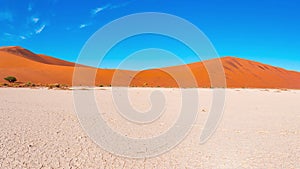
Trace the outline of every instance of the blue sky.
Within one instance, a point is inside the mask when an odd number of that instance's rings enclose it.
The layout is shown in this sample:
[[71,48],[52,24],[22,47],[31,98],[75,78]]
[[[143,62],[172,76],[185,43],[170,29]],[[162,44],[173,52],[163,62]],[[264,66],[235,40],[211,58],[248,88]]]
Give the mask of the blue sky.
[[[234,56],[258,61],[292,70],[300,71],[300,14],[299,10],[300,2],[289,0],[285,1],[267,0],[253,0],[249,1],[233,0],[212,0],[208,1],[196,0],[92,0],[85,1],[81,0],[72,1],[68,0],[0,0],[0,46],[21,46],[37,53],[41,53],[71,61],[75,61],[83,45],[93,33],[106,24],[120,17],[139,12],[160,12],[172,14],[183,18],[191,22],[204,32],[214,45],[220,56]],[[130,60],[125,64],[124,68],[131,69],[142,69],[174,65],[181,63],[171,58],[173,54],[178,55],[185,63],[197,61],[191,52],[173,40],[163,37],[145,35],[141,37],[137,36],[124,41],[109,52],[110,56],[99,66],[106,68],[115,68],[128,55],[133,54]],[[146,49],[149,48],[159,48],[150,52],[144,51],[134,55],[135,50]]]

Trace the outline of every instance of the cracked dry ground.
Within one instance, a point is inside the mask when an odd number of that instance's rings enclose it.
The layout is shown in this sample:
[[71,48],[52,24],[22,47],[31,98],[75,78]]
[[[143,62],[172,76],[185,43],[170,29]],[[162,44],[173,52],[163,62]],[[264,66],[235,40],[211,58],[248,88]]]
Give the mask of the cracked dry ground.
[[[167,153],[153,158],[139,159],[133,159],[116,156],[105,151],[93,143],[81,127],[74,110],[72,91],[51,90],[43,89],[14,89],[0,88],[0,95],[0,165],[0,169],[53,168],[80,168],[84,169],[95,168],[159,168],[238,168],[300,168],[300,92],[295,90],[285,91],[274,90],[246,89],[241,90],[231,89],[227,91],[225,112],[217,130],[211,139],[203,145],[198,144],[200,133],[209,111],[212,97],[210,89],[199,89],[201,95],[199,107],[200,112],[191,132],[183,142]],[[169,101],[166,106],[168,111],[156,122],[147,127],[140,129],[130,125],[116,113],[110,100],[111,91],[109,88],[105,90],[96,90],[96,96],[99,102],[103,102],[104,117],[112,128],[121,133],[134,137],[157,135],[172,125],[175,115],[172,110],[177,104],[179,96],[179,89],[161,89]],[[153,89],[136,89],[130,89],[133,105],[136,104],[141,110],[149,108],[148,95]]]

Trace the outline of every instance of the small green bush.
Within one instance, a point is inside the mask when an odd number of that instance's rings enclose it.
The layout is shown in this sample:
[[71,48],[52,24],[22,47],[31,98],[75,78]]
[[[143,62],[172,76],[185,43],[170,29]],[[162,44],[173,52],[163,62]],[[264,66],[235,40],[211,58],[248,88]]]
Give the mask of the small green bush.
[[26,84],[25,82],[25,87],[31,87],[32,83],[31,82],[27,82]]
[[60,84],[56,83],[55,84],[51,84],[47,85],[48,87],[48,89],[60,88]]
[[7,77],[3,79],[9,82],[9,83],[13,83],[17,81],[16,77],[10,76]]

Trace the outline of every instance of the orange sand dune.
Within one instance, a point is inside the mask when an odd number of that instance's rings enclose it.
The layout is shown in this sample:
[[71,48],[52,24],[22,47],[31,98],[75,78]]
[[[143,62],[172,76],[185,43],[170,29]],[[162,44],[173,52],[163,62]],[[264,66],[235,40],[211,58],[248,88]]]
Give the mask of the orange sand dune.
[[39,55],[35,54],[28,50],[20,47],[14,46],[12,47],[4,47],[0,48],[0,51],[5,52],[19,56],[32,60],[38,62],[42,63],[55,65],[68,66],[74,66],[75,64],[71,62],[69,62],[62,60],[58,59],[48,56],[40,54]]
[[[217,64],[221,59],[226,77],[227,87],[242,88],[289,88],[300,89],[300,72],[291,71],[252,61],[230,57],[225,57],[220,59],[220,60],[216,59],[184,65],[169,67],[158,69],[145,70],[140,72],[123,70],[103,69],[97,69],[89,67],[84,67],[88,71],[97,71],[95,82],[96,85],[133,86],[170,87],[211,87],[209,76],[206,67],[211,68],[209,72],[214,73]],[[2,47],[0,50],[0,82],[6,82],[2,79],[7,76],[13,76],[17,77],[18,81],[25,82],[41,83],[43,84],[58,83],[71,85],[75,63],[65,61],[44,55],[38,55],[20,47]],[[222,76],[216,76],[214,86],[217,87],[222,87]],[[83,80],[81,85],[89,85]]]
[[[13,76],[17,77],[18,81],[23,82],[28,82],[46,84],[56,83],[72,85],[72,80],[74,68],[74,63],[69,62],[47,56],[43,55],[38,55],[31,52],[25,49],[18,47],[8,47],[6,48],[0,48],[0,82],[5,82],[3,78],[7,76]],[[115,70],[98,69],[96,82],[101,81],[103,85],[110,85],[110,80]],[[86,67],[86,69],[94,70],[92,68]]]

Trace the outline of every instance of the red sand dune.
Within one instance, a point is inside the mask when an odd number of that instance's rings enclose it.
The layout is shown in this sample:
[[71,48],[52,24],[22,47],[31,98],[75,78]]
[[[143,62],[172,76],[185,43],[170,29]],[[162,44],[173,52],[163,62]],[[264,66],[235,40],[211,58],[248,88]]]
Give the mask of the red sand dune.
[[[213,87],[223,87],[222,81],[222,77],[214,73],[218,70],[216,66],[220,60],[222,63],[226,77],[227,87],[236,88],[289,88],[300,89],[300,73],[252,61],[231,57],[224,57],[220,59],[216,59],[184,65],[140,71],[140,72],[135,71],[104,69],[97,69],[89,67],[82,67],[85,71],[92,72],[97,71],[96,79],[94,84],[99,85],[129,86],[178,87],[211,87],[209,76],[206,67],[210,68],[212,74],[216,75]],[[15,76],[21,82],[29,82],[47,84],[56,83],[72,85],[74,67],[74,63],[65,61],[48,56],[35,54],[28,50],[18,47],[2,47],[0,50],[0,82],[5,82],[4,77],[9,76]],[[81,82],[75,84],[89,85],[84,78]]]

